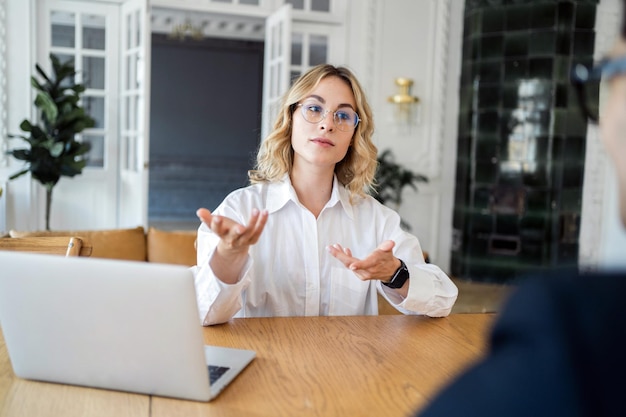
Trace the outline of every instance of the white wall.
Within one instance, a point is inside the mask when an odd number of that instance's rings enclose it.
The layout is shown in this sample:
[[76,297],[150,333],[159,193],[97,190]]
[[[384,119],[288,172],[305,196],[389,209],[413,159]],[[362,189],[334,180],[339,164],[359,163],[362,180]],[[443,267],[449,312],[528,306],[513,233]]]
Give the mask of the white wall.
[[[418,192],[406,187],[403,202],[399,209],[400,214],[411,226],[411,232],[418,236],[424,250],[428,251],[432,261],[447,271],[449,266],[455,165],[458,99],[463,2],[459,0],[367,0],[359,3],[361,7],[355,8],[349,26],[349,63],[366,88],[373,111],[376,128],[374,139],[379,150],[390,148],[400,164],[429,178],[429,184],[418,183]],[[408,132],[399,130],[392,117],[393,107],[387,100],[389,96],[396,94],[397,88],[393,81],[398,77],[414,79],[412,94],[420,98],[419,122]]]
[[[23,119],[31,117],[33,98],[30,83],[31,65],[34,55],[35,35],[34,20],[35,0],[5,0],[6,22],[6,50],[5,54],[6,82],[6,128],[8,134],[20,134],[19,125]],[[2,198],[6,198],[6,228],[33,229],[40,228],[43,223],[43,209],[39,209],[36,203],[40,188],[30,182],[28,176],[9,182]],[[13,158],[9,157],[0,166],[0,179],[6,179],[23,166]],[[8,142],[10,148],[22,146],[24,142],[16,139]],[[31,30],[24,30],[30,26]]]

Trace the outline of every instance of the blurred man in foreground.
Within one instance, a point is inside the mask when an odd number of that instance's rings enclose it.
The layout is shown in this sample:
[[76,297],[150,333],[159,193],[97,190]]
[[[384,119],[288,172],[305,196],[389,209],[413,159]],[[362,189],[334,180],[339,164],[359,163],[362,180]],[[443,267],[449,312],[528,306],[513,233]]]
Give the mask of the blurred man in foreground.
[[[522,416],[526,417],[557,416],[626,416],[626,280],[626,271],[616,271],[611,273],[565,274],[547,275],[531,278],[512,295],[495,324],[486,357],[452,382],[420,413],[419,417],[488,416]],[[574,83],[582,93],[585,86],[601,78],[606,82],[608,96],[600,116],[592,112],[583,95],[581,102],[583,113],[593,122],[599,122],[602,141],[617,173],[621,221],[626,226],[626,16],[623,10],[621,36],[609,56],[591,70],[577,66],[573,75]]]

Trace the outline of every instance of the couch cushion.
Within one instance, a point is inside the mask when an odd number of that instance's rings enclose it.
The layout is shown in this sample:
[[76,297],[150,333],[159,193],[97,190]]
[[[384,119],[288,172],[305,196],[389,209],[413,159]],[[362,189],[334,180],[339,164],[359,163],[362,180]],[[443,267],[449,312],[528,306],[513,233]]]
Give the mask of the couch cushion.
[[123,229],[64,231],[20,231],[10,230],[10,237],[47,236],[78,236],[89,242],[93,247],[91,257],[141,261],[147,261],[147,252],[145,232],[143,227],[140,226],[135,228]]
[[147,235],[147,258],[149,262],[156,262],[192,266],[196,264],[196,251],[195,244],[197,235],[197,231],[164,231],[150,226]]

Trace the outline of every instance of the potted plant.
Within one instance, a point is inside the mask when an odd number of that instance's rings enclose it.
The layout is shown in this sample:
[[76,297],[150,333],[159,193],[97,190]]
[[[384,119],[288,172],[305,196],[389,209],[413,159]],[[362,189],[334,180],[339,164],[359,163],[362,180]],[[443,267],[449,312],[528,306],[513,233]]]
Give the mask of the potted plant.
[[30,171],[33,178],[42,184],[46,191],[46,209],[45,218],[46,230],[50,230],[49,223],[53,189],[62,176],[73,177],[82,173],[82,169],[86,166],[86,155],[90,149],[90,144],[77,141],[75,136],[86,128],[93,127],[95,122],[79,104],[80,96],[85,90],[84,85],[75,83],[75,69],[73,61],[61,62],[55,55],[51,53],[52,75],[48,76],[38,64],[35,69],[42,79],[41,83],[35,76],[31,77],[31,85],[38,92],[34,102],[38,112],[39,123],[33,123],[25,118],[19,126],[25,135],[9,135],[9,137],[21,138],[30,146],[26,148],[11,149],[7,153],[19,160],[25,161],[27,166],[9,177],[10,181]]
[[[380,202],[386,205],[392,204],[392,208],[397,209],[402,202],[402,193],[405,187],[409,186],[417,191],[417,182],[428,182],[428,178],[422,174],[418,174],[404,167],[396,162],[391,150],[387,149],[380,153],[377,159],[378,165],[375,177],[375,188],[376,192],[373,196]],[[405,229],[410,230],[410,225],[403,220],[401,220],[402,225]]]

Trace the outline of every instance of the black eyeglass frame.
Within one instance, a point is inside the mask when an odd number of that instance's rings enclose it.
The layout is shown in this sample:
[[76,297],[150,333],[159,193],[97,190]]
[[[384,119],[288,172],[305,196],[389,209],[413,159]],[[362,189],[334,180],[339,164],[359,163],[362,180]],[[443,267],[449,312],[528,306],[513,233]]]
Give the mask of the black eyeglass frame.
[[570,76],[570,80],[576,89],[578,99],[582,114],[585,118],[590,120],[595,123],[598,123],[599,119],[597,115],[591,111],[587,103],[587,93],[584,86],[592,82],[599,82],[603,79],[610,79],[621,74],[626,74],[626,56],[621,56],[617,58],[605,58],[596,63],[591,69],[586,65],[579,63],[573,66]]

